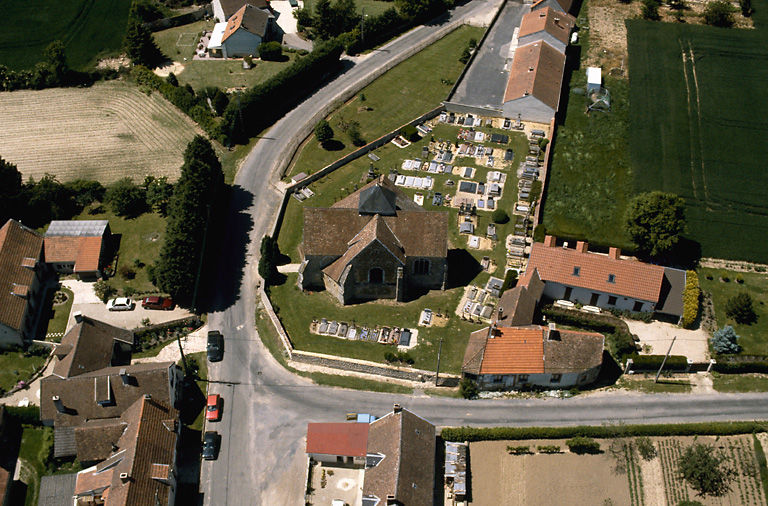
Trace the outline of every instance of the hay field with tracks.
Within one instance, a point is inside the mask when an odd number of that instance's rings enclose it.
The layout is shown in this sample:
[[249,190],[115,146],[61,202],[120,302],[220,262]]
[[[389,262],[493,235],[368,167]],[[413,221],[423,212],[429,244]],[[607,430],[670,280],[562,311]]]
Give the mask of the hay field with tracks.
[[171,180],[178,178],[185,146],[200,130],[191,120],[157,93],[148,96],[131,84],[113,81],[97,84],[89,88],[62,88],[37,91],[29,90],[0,93],[0,155],[6,160],[17,165],[25,181],[30,177],[38,179],[46,173],[54,174],[61,182],[79,178],[94,179],[106,184],[127,176],[138,182],[147,175],[166,176]]

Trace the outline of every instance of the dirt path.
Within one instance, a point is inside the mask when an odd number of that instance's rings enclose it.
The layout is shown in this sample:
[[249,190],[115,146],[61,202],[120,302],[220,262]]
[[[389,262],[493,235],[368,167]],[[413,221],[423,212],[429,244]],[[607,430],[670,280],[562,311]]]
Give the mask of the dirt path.
[[722,269],[726,269],[741,272],[768,272],[768,264],[755,263],[743,261],[709,258],[702,258],[699,263],[701,267]]

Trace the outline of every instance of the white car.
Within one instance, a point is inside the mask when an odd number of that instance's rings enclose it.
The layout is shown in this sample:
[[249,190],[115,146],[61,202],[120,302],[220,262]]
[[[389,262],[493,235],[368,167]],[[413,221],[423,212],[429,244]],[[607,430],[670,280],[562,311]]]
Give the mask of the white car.
[[112,299],[107,302],[107,309],[110,311],[130,311],[134,309],[135,305],[132,299],[123,297],[119,298]]

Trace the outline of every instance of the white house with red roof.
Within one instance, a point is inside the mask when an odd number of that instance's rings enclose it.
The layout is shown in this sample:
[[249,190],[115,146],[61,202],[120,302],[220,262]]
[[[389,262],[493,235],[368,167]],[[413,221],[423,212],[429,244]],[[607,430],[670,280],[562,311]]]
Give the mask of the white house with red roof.
[[258,47],[275,29],[275,17],[268,8],[259,8],[249,4],[245,4],[233,14],[226,22],[216,23],[207,48],[212,55],[219,55],[225,58],[248,56],[258,56]]
[[575,249],[557,245],[556,236],[546,236],[544,243],[534,243],[526,270],[526,276],[535,271],[545,285],[543,295],[554,300],[562,299],[586,305],[639,312],[653,312],[679,318],[683,309],[682,296],[686,273],[682,270],[642,262],[622,256],[619,248],[609,248],[608,254],[589,252],[587,242],[578,241]]

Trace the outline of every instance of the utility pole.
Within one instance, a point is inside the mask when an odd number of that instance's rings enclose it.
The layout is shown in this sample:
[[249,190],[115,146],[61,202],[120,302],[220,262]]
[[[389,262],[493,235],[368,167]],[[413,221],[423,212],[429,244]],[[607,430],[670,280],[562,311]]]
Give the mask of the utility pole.
[[363,7],[361,10],[361,41],[363,46],[364,44],[364,20],[366,16],[364,11],[366,10]]
[[662,370],[665,364],[667,359],[670,355],[672,347],[676,339],[676,336],[674,336],[667,353],[664,358],[655,378],[655,383],[658,383],[658,380]]
[[437,359],[436,373],[435,380],[435,386],[438,386],[439,377],[440,363],[441,353],[443,338],[441,338],[439,344],[438,354]]

